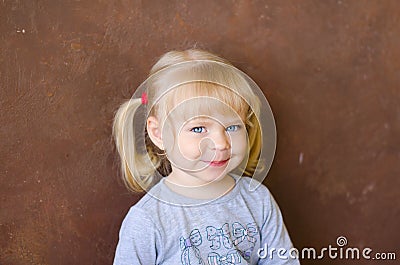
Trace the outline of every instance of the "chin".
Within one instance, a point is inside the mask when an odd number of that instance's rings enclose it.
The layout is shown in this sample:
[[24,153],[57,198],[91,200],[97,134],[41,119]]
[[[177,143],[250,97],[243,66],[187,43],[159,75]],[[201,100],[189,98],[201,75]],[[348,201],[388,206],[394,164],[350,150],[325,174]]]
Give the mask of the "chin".
[[206,182],[220,181],[221,180],[230,172],[228,171],[223,171],[219,172],[207,173],[205,171],[206,176],[205,177],[201,177],[202,180]]

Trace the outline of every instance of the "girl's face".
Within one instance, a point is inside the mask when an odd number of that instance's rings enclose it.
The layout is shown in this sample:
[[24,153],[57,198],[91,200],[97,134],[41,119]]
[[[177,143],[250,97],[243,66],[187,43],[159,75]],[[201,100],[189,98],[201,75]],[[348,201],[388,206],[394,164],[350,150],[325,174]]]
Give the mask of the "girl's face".
[[[190,186],[202,185],[222,179],[228,173],[240,165],[246,155],[247,149],[247,131],[243,121],[244,115],[240,115],[221,101],[215,99],[211,104],[217,110],[224,109],[223,113],[202,113],[198,112],[194,113],[188,113],[188,107],[192,106],[190,100],[180,104],[173,110],[168,118],[163,131],[163,142],[167,155],[172,167],[172,172],[169,179],[179,185]],[[210,104],[209,98],[206,103]]]

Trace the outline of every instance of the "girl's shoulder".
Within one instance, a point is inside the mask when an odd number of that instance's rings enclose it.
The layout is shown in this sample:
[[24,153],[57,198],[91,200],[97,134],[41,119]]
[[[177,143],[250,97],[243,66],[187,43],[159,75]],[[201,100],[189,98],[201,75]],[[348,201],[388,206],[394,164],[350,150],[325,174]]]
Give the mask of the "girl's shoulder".
[[241,176],[237,181],[237,187],[238,191],[237,193],[241,196],[236,197],[243,199],[249,207],[253,207],[270,208],[276,207],[276,203],[274,198],[272,194],[268,188],[264,184],[253,178],[249,177]]
[[250,177],[244,176],[239,177],[238,175],[232,174],[231,175],[235,178],[236,182],[237,188],[241,190],[243,192],[250,195],[257,196],[269,196],[270,192],[268,188],[261,182],[255,179]]

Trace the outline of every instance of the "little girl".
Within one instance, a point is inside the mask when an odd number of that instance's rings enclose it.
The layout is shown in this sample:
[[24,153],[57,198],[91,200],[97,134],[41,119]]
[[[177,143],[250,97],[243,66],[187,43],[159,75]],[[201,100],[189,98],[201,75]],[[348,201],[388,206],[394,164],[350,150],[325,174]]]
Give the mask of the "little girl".
[[256,176],[267,168],[263,159],[263,139],[273,138],[273,135],[263,135],[263,124],[259,122],[261,103],[251,79],[224,59],[208,52],[193,49],[184,51],[171,51],[162,56],[152,69],[149,77],[135,92],[134,98],[121,105],[116,114],[113,127],[113,134],[121,160],[124,182],[131,191],[147,191],[146,195],[127,213],[120,230],[120,236],[115,255],[114,264],[169,264],[174,265],[205,264],[300,264],[288,254],[292,245],[278,206],[266,187],[256,180]]

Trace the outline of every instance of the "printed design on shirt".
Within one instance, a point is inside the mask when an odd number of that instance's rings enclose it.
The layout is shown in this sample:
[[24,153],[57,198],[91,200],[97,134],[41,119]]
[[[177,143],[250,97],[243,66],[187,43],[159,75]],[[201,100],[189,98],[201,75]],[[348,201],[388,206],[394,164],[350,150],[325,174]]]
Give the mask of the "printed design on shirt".
[[190,265],[194,264],[199,265],[205,265],[205,264],[201,257],[199,249],[197,247],[201,245],[202,243],[202,238],[199,230],[197,229],[193,229],[195,230],[192,230],[188,238],[185,239],[183,236],[180,238],[180,247],[182,251],[181,256],[181,261],[183,265]]
[[217,254],[219,253],[213,252],[209,253],[208,258],[208,264],[211,265],[229,265],[240,264],[241,262],[241,256],[238,252],[237,250],[231,250],[224,256]]
[[238,247],[239,252],[240,251],[242,255],[245,259],[249,259],[257,241],[257,238],[255,237],[258,233],[258,229],[256,223],[248,223],[245,228],[242,224],[238,223],[240,222],[236,222],[232,224],[233,235],[234,239],[233,244]]
[[[256,245],[258,239],[259,230],[256,223],[254,222],[243,225],[238,222],[233,222],[231,231],[228,223],[223,224],[221,228],[218,228],[210,225],[206,227],[205,231],[207,236],[207,240],[212,242],[208,247],[213,251],[208,254],[207,259],[209,265],[224,265],[247,264]],[[203,244],[201,233],[199,229],[193,229],[187,239],[183,236],[180,237],[181,261],[183,265],[189,265],[193,264],[202,265],[206,265],[202,258],[199,247]],[[228,249],[229,251],[226,255],[222,255],[221,250]],[[204,252],[206,246],[203,245],[202,249]]]
[[220,249],[221,245],[221,241],[222,241],[222,245],[227,249],[232,249],[231,234],[228,223],[225,223],[221,228],[217,228],[213,226],[207,226],[206,229],[207,235],[207,239],[213,243],[210,247],[212,250],[216,250]]

